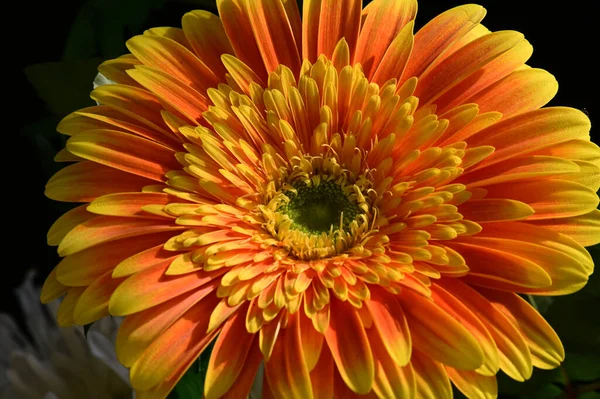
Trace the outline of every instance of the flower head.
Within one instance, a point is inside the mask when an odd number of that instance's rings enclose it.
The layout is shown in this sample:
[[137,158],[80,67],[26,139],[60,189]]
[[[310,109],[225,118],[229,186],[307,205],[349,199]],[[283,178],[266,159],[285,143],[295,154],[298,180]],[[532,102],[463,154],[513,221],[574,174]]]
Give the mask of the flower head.
[[49,240],[64,258],[48,278],[41,296],[44,301],[66,294],[58,316],[62,324],[84,324],[108,314],[126,316],[117,338],[117,356],[130,371],[133,388],[143,397],[165,397],[192,362],[215,339],[205,385],[205,398],[246,397],[260,363],[265,363],[264,392],[278,398],[351,397],[354,393],[383,398],[451,397],[450,380],[469,397],[495,397],[498,369],[520,381],[530,377],[533,367],[554,368],[565,355],[556,333],[519,294],[564,295],[584,287],[594,265],[584,246],[600,243],[598,200],[600,149],[589,140],[590,120],[575,108],[541,108],[556,94],[557,83],[549,73],[525,65],[533,49],[520,33],[509,31],[489,32],[480,22],[486,13],[482,7],[470,4],[446,11],[413,34],[416,0],[375,0],[363,10],[360,1],[305,0],[301,16],[293,0],[217,0],[220,17],[201,10],[184,15],[181,28],[155,28],[126,42],[131,54],[103,63],[98,70],[115,84],[100,86],[91,95],[100,105],[80,110],[64,118],[57,130],[72,137],[57,159],[74,162],[52,177],[45,192],[52,199],[85,203],[61,217],[49,232]]
[[65,399],[76,398],[125,399],[133,397],[126,369],[118,362],[113,348],[120,319],[107,317],[90,327],[86,337],[81,327],[58,328],[54,319],[58,305],[58,300],[43,307],[39,301],[39,289],[34,288],[33,279],[31,272],[16,292],[29,334],[23,332],[9,315],[0,313],[0,399]]

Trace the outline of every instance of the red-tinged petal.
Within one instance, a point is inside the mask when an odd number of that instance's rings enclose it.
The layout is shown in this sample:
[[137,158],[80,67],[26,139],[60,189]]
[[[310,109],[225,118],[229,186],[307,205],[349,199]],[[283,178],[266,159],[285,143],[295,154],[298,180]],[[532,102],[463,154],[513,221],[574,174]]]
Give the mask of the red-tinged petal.
[[50,302],[56,299],[65,294],[69,291],[69,287],[65,286],[59,282],[56,277],[56,270],[54,269],[48,276],[45,281],[42,288],[41,292],[40,297],[41,302],[45,304]]
[[[164,250],[164,241],[163,243],[131,256],[118,264],[113,271],[113,277],[122,277],[129,276],[153,266],[168,259],[174,258],[179,254],[176,252]],[[171,234],[179,234],[177,232]]]
[[201,10],[195,10],[185,14],[182,19],[182,24],[183,30],[191,46],[198,57],[204,63],[212,70],[219,79],[224,80],[226,71],[222,63],[220,58],[222,54],[234,54],[233,49],[225,32],[221,19],[217,16],[207,11]]
[[404,71],[405,66],[409,59],[413,48],[414,37],[413,36],[413,29],[414,23],[411,21],[400,31],[387,49],[380,62],[377,66],[373,74],[372,81],[381,85],[390,79],[400,79]]
[[102,243],[119,239],[124,238],[184,229],[186,227],[163,223],[155,220],[128,218],[105,216],[97,216],[80,224],[71,230],[67,234],[61,242],[58,248],[59,255],[66,256],[83,250]]
[[307,60],[312,63],[315,62],[319,54],[317,50],[319,30],[319,23],[321,6],[322,0],[305,0],[303,4],[302,31],[302,58]]
[[362,1],[358,0],[349,0],[343,7],[335,0],[321,0],[318,28],[317,51],[317,55],[323,54],[330,59],[337,44],[341,38],[345,38],[350,50],[351,60],[353,60],[360,27],[360,18],[362,7]]
[[335,369],[333,379],[333,391],[334,389],[333,398],[356,399],[378,399],[377,396],[373,390],[366,394],[359,394],[352,391],[348,385],[347,385],[337,369]]
[[373,386],[373,390],[379,398],[414,398],[416,387],[416,381],[411,364],[409,363],[402,367],[390,356],[391,354],[382,340],[380,335],[371,329],[369,332],[369,340],[373,353],[375,364],[375,374]]
[[186,48],[173,40],[164,37],[154,36],[137,36],[127,41],[127,48],[145,65],[152,68],[160,70],[170,75],[201,93],[205,93],[208,88],[216,86],[219,82],[219,78],[199,59],[190,51]]
[[108,309],[108,305],[110,297],[119,284],[124,280],[122,279],[113,279],[110,271],[97,279],[88,286],[78,300],[73,312],[73,318],[75,322],[80,325],[84,325],[89,324],[101,318],[109,315]]
[[533,208],[526,203],[507,199],[492,199],[471,200],[459,206],[459,213],[466,219],[478,223],[500,221],[517,220],[526,218],[534,214]]
[[209,323],[208,327],[208,331],[211,332],[219,327],[244,304],[243,302],[234,306],[229,306],[227,298],[223,298],[211,311]]
[[568,179],[572,176],[560,176],[567,174],[571,175],[580,171],[579,167],[576,163],[566,159],[552,156],[536,155],[525,155],[520,157],[512,158],[484,167],[473,172],[468,171],[453,182],[467,185],[467,189],[502,183],[510,183],[518,181],[538,179],[552,177],[563,177]]
[[244,309],[240,309],[224,323],[212,351],[207,370],[204,387],[204,397],[207,399],[214,399],[222,397],[234,384],[243,367],[255,339],[255,334],[251,334],[246,331],[245,324],[245,313]]
[[157,338],[152,343],[135,362],[130,369],[130,378],[133,388],[137,390],[147,390],[161,383],[174,370],[178,370],[178,365],[187,363],[190,357],[196,359],[214,338],[217,332],[207,333],[208,320],[211,308],[215,305],[216,298],[212,296],[198,303],[190,309]]
[[527,40],[522,40],[518,44],[501,54],[447,92],[435,101],[438,113],[443,113],[451,109],[456,106],[466,103],[469,97],[505,77],[523,65],[531,56],[533,52],[533,48]]
[[164,242],[174,234],[172,233],[157,234],[138,236],[100,244],[68,256],[63,259],[58,265],[56,269],[56,275],[59,281],[68,286],[85,286],[90,284],[106,272],[112,272],[116,265],[125,259],[139,252]]
[[494,84],[475,94],[464,102],[479,104],[480,112],[495,111],[500,112],[507,118],[526,112],[532,111],[540,108],[549,102],[556,94],[558,90],[558,84],[554,76],[543,69],[531,69],[517,70]]
[[[470,123],[454,132],[455,133],[450,136],[437,145],[442,146],[463,141],[494,124],[502,118],[502,114],[498,112],[487,112],[476,116]],[[489,146],[487,147],[494,148]]]
[[342,302],[333,298],[330,303],[331,309],[329,327],[324,333],[327,344],[331,352],[341,376],[351,390],[359,394],[365,394],[371,391],[374,375],[374,365],[373,358],[365,330],[355,309],[346,302]]
[[431,63],[453,43],[465,35],[472,29],[482,20],[486,13],[485,9],[478,5],[470,4],[453,8],[441,14],[429,22],[415,34],[415,47],[413,52],[414,56],[410,59],[405,71],[404,80],[414,76],[419,76],[429,67]]
[[[490,248],[484,245],[479,245],[477,241],[470,240],[467,242],[446,242],[447,245],[461,254],[464,258],[470,270],[468,276],[475,276],[489,281],[489,284],[493,286],[496,282],[506,284],[516,290],[527,288],[543,288],[550,287],[552,283],[552,279],[546,270],[532,261],[510,252],[504,248],[500,249],[496,248]],[[502,264],[502,268],[497,266]]]
[[197,91],[179,80],[164,72],[144,66],[138,66],[133,70],[129,70],[128,74],[144,87],[156,95],[161,101],[163,105],[168,111],[173,113],[177,116],[185,119],[194,124],[199,124],[202,120],[202,113],[208,109],[209,102],[207,98],[204,94]]
[[418,350],[414,350],[411,359],[411,363],[416,380],[416,397],[424,399],[450,399],[453,397],[451,384],[445,369],[441,363],[437,362]]
[[55,246],[59,245],[68,232],[80,224],[95,217],[95,215],[87,211],[87,204],[85,204],[72,209],[66,212],[55,221],[50,228],[47,234],[47,241],[48,245]]
[[500,368],[510,377],[519,381],[523,381],[529,378],[532,373],[532,366],[531,355],[527,345],[522,335],[509,319],[508,319],[491,303],[484,297],[476,291],[457,279],[441,279],[438,283],[451,294],[475,312],[491,334],[497,346],[500,364]]
[[565,357],[564,349],[558,336],[552,328],[538,312],[526,301],[516,294],[481,288],[477,290],[484,295],[487,299],[518,327],[525,340],[531,352],[533,366],[544,369],[552,369],[559,366]]
[[110,300],[109,309],[111,314],[117,316],[123,316],[135,313],[152,307],[158,305],[195,288],[206,285],[207,290],[216,290],[216,285],[215,280],[224,272],[220,271],[214,273],[200,272],[189,274],[182,276],[165,276],[165,270],[169,267],[170,259],[169,259],[151,268],[135,274],[127,278],[115,291]]
[[[203,286],[195,289],[154,307],[131,315],[125,318],[118,331],[115,345],[116,349],[116,353],[120,362],[127,367],[131,367],[147,348],[156,339],[170,326],[187,312],[190,308],[215,291],[215,286],[212,290],[207,286]],[[216,299],[210,300],[206,303],[216,303]]]
[[314,368],[310,373],[311,383],[313,390],[313,395],[315,399],[334,399],[334,389],[333,385],[334,369],[334,361],[328,348],[324,347],[321,351],[318,361]]
[[142,63],[133,56],[129,54],[129,55],[122,56],[115,59],[107,60],[98,66],[98,72],[114,82],[119,84],[140,87],[137,83],[127,75],[126,71],[133,68]]
[[455,386],[467,397],[473,399],[493,399],[497,398],[498,392],[497,380],[495,375],[491,376],[484,376],[472,371],[459,370],[448,367],[446,367],[447,374]]
[[247,93],[249,92],[250,83],[254,82],[258,84],[262,83],[261,77],[256,74],[252,69],[237,58],[226,54],[221,57],[222,61],[232,78],[242,90]]
[[248,15],[251,26],[266,69],[268,73],[272,72],[281,64],[289,68],[295,75],[299,73],[301,62],[296,41],[283,4],[281,0],[246,0],[246,6],[248,10]]
[[136,390],[135,395],[135,399],[155,399],[167,397],[169,394],[184,375],[191,365],[197,361],[196,357],[193,357],[194,353],[189,351],[174,370],[163,381],[149,389],[144,391]]
[[75,288],[70,288],[67,294],[62,301],[59,306],[56,315],[56,321],[60,327],[69,327],[74,324],[73,313],[75,307],[79,299],[85,290],[85,287],[77,287]]
[[474,169],[480,168],[488,164],[511,158],[528,153],[563,142],[577,139],[589,141],[590,122],[588,117],[582,112],[572,108],[558,107],[545,108],[525,113],[498,122],[470,137],[466,140],[470,146],[490,145],[496,149],[494,153]]
[[310,373],[316,366],[319,360],[323,345],[324,338],[323,334],[316,330],[313,325],[311,319],[309,319],[303,311],[299,311],[299,325],[303,357]]
[[251,68],[260,78],[266,80],[267,75],[258,45],[253,38],[254,37],[250,20],[246,6],[246,0],[217,0],[217,6],[224,29],[235,52],[236,57]]
[[179,28],[169,27],[155,27],[144,31],[145,36],[153,37],[157,37],[169,39],[191,50],[190,44],[183,30]]
[[278,336],[281,329],[282,320],[280,316],[273,320],[267,323],[260,328],[259,335],[259,347],[265,361],[269,361],[271,355],[274,347],[277,341]]
[[479,368],[484,363],[484,354],[480,345],[467,328],[462,325],[431,300],[420,295],[409,289],[404,289],[399,297],[407,318],[414,347],[426,353],[434,359],[448,365],[458,368],[472,370]]
[[375,330],[371,329],[370,335],[378,334],[390,357],[400,366],[406,365],[410,359],[412,346],[409,328],[402,308],[396,298],[382,289],[373,289],[371,292],[371,299],[364,302],[372,317]]
[[106,85],[96,88],[90,95],[91,98],[101,104],[114,109],[149,128],[168,135],[170,130],[162,118],[161,113],[163,106],[158,100],[155,95],[143,89],[131,86],[119,85]]
[[50,179],[46,185],[45,194],[48,198],[59,201],[74,202],[89,202],[98,197],[109,194],[123,192],[141,191],[144,186],[154,183],[153,181],[143,177],[127,173],[94,162],[86,161],[82,161],[65,167],[58,172]]
[[[365,76],[369,79],[372,78],[386,52],[390,51],[388,48],[406,25],[415,18],[417,8],[417,4],[416,0],[376,0],[371,3],[368,14],[361,28],[356,48],[354,62],[362,65]],[[380,79],[382,84],[388,79],[394,77],[398,78],[401,76],[389,76],[389,78]],[[396,74],[400,74],[404,67],[402,64],[402,67],[396,70]],[[411,48],[412,46],[412,28],[411,30]]]
[[164,176],[169,170],[179,168],[179,164],[175,158],[173,150],[160,144],[122,132],[107,130],[90,130],[71,137],[67,143],[67,149],[73,154],[92,161],[142,177],[161,182],[167,180]]
[[249,351],[244,364],[241,369],[240,373],[237,377],[233,386],[226,394],[221,397],[224,399],[230,399],[247,398],[252,390],[253,392],[253,385],[260,367],[263,361],[260,350],[255,340]]
[[596,209],[599,202],[596,192],[582,184],[560,179],[561,175],[554,179],[547,179],[531,181],[514,182],[498,184],[484,187],[488,191],[487,198],[508,198],[526,203],[536,212],[526,220],[554,219],[570,217],[586,214]]
[[90,212],[101,215],[118,216],[131,216],[152,217],[153,215],[142,211],[142,207],[149,205],[165,205],[178,199],[165,193],[153,193],[132,192],[128,193],[118,193],[100,197],[91,202],[87,209]]
[[468,238],[461,240],[470,245],[485,248],[484,251],[497,251],[506,253],[516,257],[515,259],[522,262],[524,267],[529,267],[531,262],[543,269],[552,281],[548,287],[528,287],[511,284],[510,281],[473,279],[473,275],[468,275],[466,279],[474,284],[494,288],[520,292],[543,293],[553,295],[558,295],[576,291],[582,287],[587,281],[590,271],[577,259],[573,255],[555,248],[549,248],[545,242],[532,242],[528,240],[507,238],[511,236],[495,237],[485,237],[494,234],[487,231],[484,235]]
[[583,246],[591,246],[600,243],[600,210],[596,209],[589,213],[573,217],[556,219],[547,219],[528,222],[528,224],[542,227],[567,236],[574,240]]
[[[518,45],[523,39],[523,35],[514,31],[498,31],[484,36],[469,43],[434,66],[421,75],[414,95],[419,98],[421,106],[432,103],[459,83],[491,62],[505,52]],[[414,52],[418,51],[415,47]]]
[[471,332],[482,348],[484,355],[484,364],[476,371],[482,374],[489,375],[494,375],[498,372],[499,366],[498,350],[492,336],[485,326],[479,319],[474,312],[452,295],[437,284],[433,283],[431,287],[432,298],[437,305],[457,320]]
[[287,327],[280,331],[278,340],[275,345],[273,352],[269,360],[265,366],[265,372],[271,389],[275,397],[285,399],[309,399],[313,398],[313,390],[309,373],[302,351],[300,324],[298,320],[298,312],[293,315],[289,315],[289,319]]

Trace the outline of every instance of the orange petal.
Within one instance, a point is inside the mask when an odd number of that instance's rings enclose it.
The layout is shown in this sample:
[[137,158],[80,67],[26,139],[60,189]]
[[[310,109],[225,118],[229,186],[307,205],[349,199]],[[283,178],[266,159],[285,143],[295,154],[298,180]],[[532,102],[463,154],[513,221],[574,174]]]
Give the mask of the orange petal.
[[413,28],[414,24],[412,21],[407,24],[404,27],[392,42],[379,63],[376,65],[376,69],[372,77],[372,81],[381,85],[391,78],[400,79],[404,71],[405,66],[409,59],[413,48],[414,37],[413,36]]
[[48,245],[55,246],[59,245],[68,232],[80,224],[95,217],[95,215],[87,211],[87,204],[85,204],[72,209],[60,216],[53,224],[50,228],[47,234],[47,241]]
[[470,200],[465,203],[460,205],[459,212],[468,220],[479,223],[486,222],[503,221],[524,219],[534,214],[534,210],[527,203],[506,199],[491,199]]
[[589,188],[581,184],[565,180],[559,180],[560,176],[556,179],[547,179],[531,181],[515,182],[486,186],[487,198],[508,198],[526,203],[533,208],[535,214],[526,218],[530,220],[551,219],[577,216],[589,213],[595,209],[599,202],[597,194]]
[[[414,20],[417,9],[417,4],[416,0],[376,0],[370,5],[369,12],[361,28],[356,48],[354,62],[362,65],[365,76],[370,80],[380,82],[372,78],[380,63],[392,43],[400,32],[410,21]],[[404,67],[402,63],[401,68],[396,69],[396,74],[400,74]],[[387,79],[400,76],[390,76],[379,80],[384,83]],[[412,46],[412,28],[410,34],[411,48]],[[405,58],[404,63],[408,58],[408,54]],[[395,50],[394,55],[399,54]]]
[[416,380],[416,393],[415,397],[425,399],[453,399],[452,388],[444,366],[440,363],[433,360],[422,352],[414,349],[411,359],[411,363]]
[[190,309],[157,338],[152,343],[132,366],[130,370],[130,379],[133,388],[137,390],[147,390],[158,385],[175,370],[186,372],[178,368],[182,363],[191,365],[190,358],[196,359],[214,338],[218,331],[206,334],[210,310],[215,305],[215,297],[213,296],[198,303]]
[[309,372],[312,372],[319,360],[322,349],[324,337],[323,334],[316,330],[313,325],[311,319],[307,317],[305,313],[301,311],[299,316],[300,332],[302,348],[302,352]]
[[94,162],[86,161],[82,161],[65,167],[58,172],[50,179],[46,185],[45,194],[48,198],[59,201],[74,202],[89,202],[100,196],[114,193],[123,192],[141,191],[144,186],[154,183],[153,181],[143,177],[127,173]]
[[[117,357],[121,363],[127,367],[131,367],[153,341],[157,339],[165,330],[186,313],[191,307],[196,305],[204,298],[215,291],[215,289],[211,290],[206,287],[199,287],[161,304],[146,310],[127,316],[119,328],[115,344]],[[217,303],[212,295],[203,306],[206,308],[212,303]]]
[[[350,0],[342,6],[335,0],[321,0],[318,28],[317,49],[317,55],[323,54],[330,59],[338,42],[341,38],[345,38],[350,50],[351,60],[353,60],[360,27],[360,18],[362,7],[362,1],[358,0]],[[309,5],[304,7],[311,7]]]
[[123,277],[128,276],[149,268],[167,259],[175,258],[178,254],[178,252],[169,251],[164,249],[164,243],[163,243],[138,253],[125,259],[116,266],[113,272],[113,277]]
[[235,52],[236,57],[251,68],[260,78],[266,80],[267,75],[259,48],[254,38],[246,4],[246,0],[217,0],[217,6],[219,15],[228,38]]
[[319,54],[317,48],[319,29],[318,30],[322,0],[305,0],[303,4],[302,31],[302,58],[307,60],[312,63],[315,62]]
[[167,260],[153,267],[130,276],[116,289],[110,300],[109,309],[111,314],[120,316],[132,314],[153,307],[200,286],[204,286],[209,291],[216,290],[217,286],[214,280],[224,273],[220,271],[211,273],[202,271],[180,276],[168,276],[164,274],[171,260]]
[[114,217],[108,216],[97,216],[80,224],[71,230],[67,234],[61,242],[58,248],[59,255],[66,256],[102,243],[118,239],[143,235],[184,229],[184,226],[180,226],[162,223],[156,220]]
[[142,36],[138,35],[127,41],[127,48],[145,65],[154,69],[160,70],[170,75],[201,93],[204,94],[208,88],[214,87],[219,83],[219,79],[206,65],[184,46],[179,44],[175,41],[164,37],[156,36]]
[[[450,109],[461,104],[468,103],[467,99],[474,94],[484,89],[505,77],[523,65],[531,56],[533,52],[533,48],[527,40],[522,40],[518,44],[499,55],[493,60],[462,81],[435,101],[438,113],[443,113]],[[493,111],[499,111],[494,108]]]
[[98,72],[100,73],[110,80],[119,84],[139,87],[139,84],[127,75],[126,71],[133,68],[137,65],[142,64],[139,60],[130,54],[128,55],[122,56],[115,59],[107,60],[98,66]]
[[[488,185],[525,180],[553,177],[563,177],[560,175],[577,173],[581,170],[576,163],[566,159],[552,156],[534,155],[526,155],[518,157],[512,158],[486,166],[472,172],[468,170],[458,179],[453,182],[467,185],[467,189],[478,187],[484,187]],[[568,180],[571,176],[564,176]]]
[[435,359],[443,363],[460,369],[473,370],[483,365],[483,351],[480,345],[467,328],[462,325],[431,300],[420,295],[409,289],[404,289],[399,297],[407,318],[413,343],[415,347]]
[[281,64],[289,68],[295,75],[299,73],[301,62],[296,41],[283,4],[281,0],[253,0],[245,2],[248,9],[248,17],[266,69],[268,73],[272,72]]
[[165,181],[165,173],[172,169],[176,169],[180,167],[171,149],[160,144],[122,132],[107,130],[88,130],[70,138],[66,145],[68,150],[73,154],[101,164],[139,176],[161,182]]
[[409,363],[402,367],[390,356],[391,354],[386,347],[379,334],[371,330],[369,336],[369,340],[373,353],[375,364],[375,374],[373,386],[373,390],[379,398],[410,398],[414,397],[416,386],[416,379],[411,364]]
[[316,365],[310,373],[311,383],[313,390],[313,395],[315,399],[334,399],[334,388],[333,384],[334,372],[334,361],[328,348],[324,347],[320,352],[320,356]]
[[[523,35],[514,31],[499,31],[481,37],[467,44],[425,72],[421,75],[414,95],[419,98],[421,107],[431,103],[468,77],[490,63],[500,55],[518,45],[523,39]],[[415,52],[419,51],[415,47]]]
[[443,288],[476,313],[494,339],[497,345],[500,364],[500,368],[510,377],[519,381],[523,381],[531,376],[532,372],[532,363],[529,349],[521,334],[509,319],[508,319],[494,306],[484,297],[473,289],[468,286],[457,279],[441,279],[438,282]]
[[256,339],[251,347],[246,357],[246,361],[242,367],[240,372],[236,379],[234,384],[225,395],[222,396],[223,399],[232,399],[245,398],[249,397],[250,392],[257,376],[257,373],[263,361],[259,347],[256,344]]
[[172,201],[176,198],[164,193],[150,193],[134,192],[126,193],[127,192],[108,195],[98,198],[91,202],[87,209],[93,213],[102,215],[119,216],[144,216],[148,217],[153,215],[143,212],[142,207],[149,205],[165,205]]
[[494,375],[498,372],[499,366],[498,350],[493,338],[490,333],[472,310],[462,303],[439,285],[435,283],[431,285],[432,298],[434,302],[468,329],[479,343],[484,353],[484,362],[477,372],[487,375]]
[[[477,277],[486,281],[492,286],[497,282],[503,284],[507,284],[517,290],[528,288],[543,288],[551,286],[552,282],[551,278],[546,270],[534,262],[505,249],[493,248],[488,247],[485,243],[477,240],[468,239],[461,239],[465,242],[453,242],[446,244],[461,254],[470,268],[469,277]],[[501,268],[497,267],[498,264],[502,264]]]
[[373,289],[371,292],[371,299],[364,301],[372,317],[375,330],[371,330],[370,335],[378,334],[384,346],[393,360],[400,366],[406,365],[410,360],[412,344],[409,328],[401,306],[396,298],[382,289]]
[[108,305],[110,297],[119,284],[124,280],[111,278],[111,270],[97,279],[87,287],[81,296],[78,300],[73,312],[73,318],[76,324],[82,325],[89,324],[101,318],[109,315],[108,309]]
[[40,301],[45,304],[50,302],[56,299],[65,294],[69,291],[69,287],[65,286],[59,282],[56,277],[56,269],[54,269],[48,276],[45,281],[42,288],[40,295]]
[[567,236],[574,240],[583,246],[591,246],[600,243],[600,210],[596,209],[589,213],[573,217],[556,219],[547,219],[528,222],[530,224],[543,227]]
[[481,168],[489,163],[497,162],[531,152],[563,142],[576,139],[589,140],[590,122],[588,117],[582,112],[573,108],[561,107],[545,108],[525,113],[498,122],[470,137],[466,140],[470,146],[491,145],[497,150],[483,162],[478,165],[473,169]]
[[479,104],[480,112],[496,111],[503,114],[505,119],[518,114],[535,110],[540,108],[549,102],[556,94],[558,90],[558,84],[554,76],[544,70],[532,68],[532,69],[517,70],[494,84],[475,94],[464,102]]
[[182,24],[183,30],[191,46],[198,57],[222,81],[224,81],[226,71],[219,57],[223,54],[234,54],[233,49],[225,32],[221,19],[217,16],[207,11],[201,10],[195,10],[185,14],[182,19]]
[[245,313],[244,309],[240,309],[225,322],[217,339],[213,348],[207,369],[204,387],[204,397],[207,399],[214,399],[222,397],[234,384],[244,365],[251,347],[255,339],[255,334],[251,334],[246,331],[245,324]]
[[495,399],[498,395],[498,389],[496,376],[484,376],[473,371],[457,370],[446,366],[446,372],[453,383],[466,397],[474,399]]
[[352,306],[333,298],[330,303],[331,309],[329,327],[324,333],[327,344],[331,352],[340,374],[344,381],[351,390],[359,394],[365,394],[371,391],[374,375],[374,365],[373,358],[365,330],[357,313]]
[[204,94],[197,91],[179,80],[164,72],[144,66],[138,66],[133,70],[129,70],[128,74],[144,87],[156,95],[162,102],[167,111],[174,113],[178,117],[186,119],[195,125],[202,121],[202,113],[207,110],[209,102],[207,98]]
[[439,15],[429,22],[415,34],[415,45],[413,55],[410,59],[405,71],[403,81],[414,76],[420,76],[430,65],[433,61],[453,43],[465,35],[472,29],[482,20],[486,13],[485,9],[478,5],[470,4],[453,8]]
[[101,104],[108,106],[147,127],[168,135],[170,130],[162,118],[161,113],[163,109],[163,105],[157,100],[156,96],[143,89],[131,86],[119,85],[105,85],[97,88],[90,94],[91,98]]
[[484,295],[487,299],[518,327],[525,340],[531,352],[533,366],[544,369],[552,369],[559,366],[564,359],[565,355],[564,349],[558,336],[552,328],[538,312],[526,301],[516,294],[481,288],[477,290]]
[[298,312],[293,315],[289,315],[288,324],[286,328],[280,331],[279,338],[275,345],[273,352],[265,367],[265,372],[271,389],[275,397],[287,399],[309,399],[313,398],[313,390],[309,373],[302,351],[300,324],[298,320]]
[[70,288],[67,294],[60,304],[56,314],[56,321],[60,327],[69,327],[74,324],[73,313],[77,302],[87,287],[77,287],[75,288]]

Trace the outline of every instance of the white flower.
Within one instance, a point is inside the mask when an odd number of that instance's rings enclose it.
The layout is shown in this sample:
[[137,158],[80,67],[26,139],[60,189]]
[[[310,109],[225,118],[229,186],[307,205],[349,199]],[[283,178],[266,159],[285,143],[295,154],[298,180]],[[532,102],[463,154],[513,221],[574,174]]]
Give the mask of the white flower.
[[16,291],[22,310],[28,333],[21,330],[8,314],[0,314],[0,399],[128,399],[133,397],[127,370],[117,360],[114,349],[114,341],[120,320],[116,318],[105,318],[96,322],[90,328],[86,338],[81,326],[61,328],[56,325],[55,318],[58,302],[42,305],[39,299],[39,290],[34,287],[33,274],[29,274],[24,282]]

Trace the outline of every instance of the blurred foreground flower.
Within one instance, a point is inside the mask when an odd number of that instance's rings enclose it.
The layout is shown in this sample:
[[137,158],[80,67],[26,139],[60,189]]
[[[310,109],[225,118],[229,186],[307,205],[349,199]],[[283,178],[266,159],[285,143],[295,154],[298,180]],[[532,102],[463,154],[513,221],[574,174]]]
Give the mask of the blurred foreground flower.
[[16,291],[28,332],[22,332],[10,315],[0,314],[0,399],[88,399],[125,399],[133,397],[126,370],[118,361],[114,352],[114,341],[119,323],[109,317],[99,320],[89,329],[86,340],[82,327],[59,328],[54,320],[58,301],[42,306],[39,301],[39,291],[34,287],[31,273]]
[[564,359],[563,347],[549,324],[518,294],[564,295],[584,287],[594,265],[585,247],[600,242],[598,200],[600,149],[589,138],[590,121],[581,111],[565,107],[541,109],[555,94],[558,86],[551,74],[525,65],[533,49],[518,31],[491,32],[479,24],[486,12],[480,5],[466,5],[446,11],[412,34],[417,5],[415,0],[375,0],[362,11],[360,1],[305,0],[301,18],[294,1],[266,0],[217,0],[220,18],[202,10],[185,14],[182,28],[154,28],[127,42],[131,54],[103,63],[98,70],[115,84],[99,86],[91,95],[100,105],[73,112],[57,128],[71,138],[56,160],[73,162],[50,179],[45,193],[55,200],[85,203],[59,218],[47,236],[64,259],[47,279],[42,295],[43,302],[67,294],[57,314],[62,325],[86,324],[109,314],[127,316],[117,335],[117,352],[141,398],[164,398],[209,343],[216,339],[204,385],[206,399],[246,397],[260,363],[265,362],[264,396],[280,398],[350,398],[356,393],[382,398],[451,398],[450,380],[469,397],[495,397],[498,369],[520,382],[531,376],[533,367],[554,368]]

